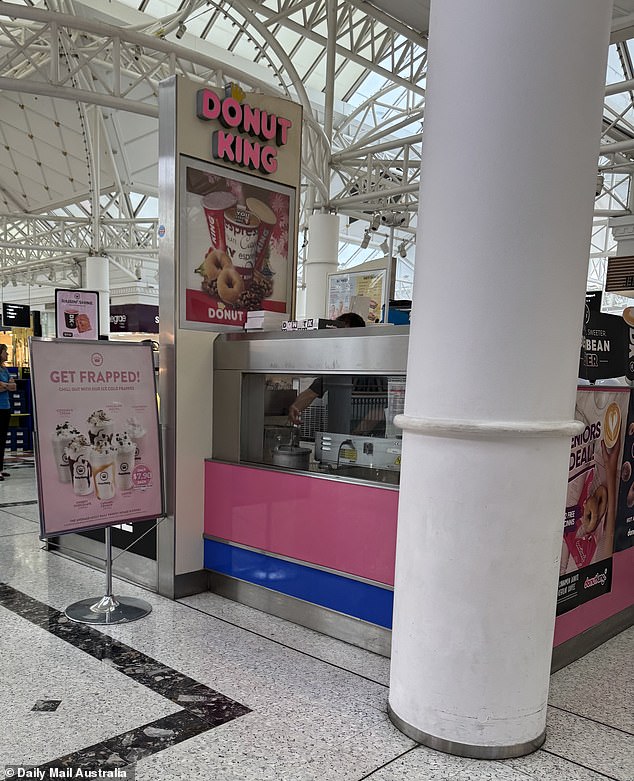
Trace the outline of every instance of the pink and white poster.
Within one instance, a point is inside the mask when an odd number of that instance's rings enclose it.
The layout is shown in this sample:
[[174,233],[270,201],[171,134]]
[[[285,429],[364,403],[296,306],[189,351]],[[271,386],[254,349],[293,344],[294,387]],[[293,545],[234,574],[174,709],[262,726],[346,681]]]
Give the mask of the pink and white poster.
[[32,383],[36,424],[36,462],[40,508],[41,536],[45,537],[127,522],[153,519],[163,515],[161,455],[152,351],[149,345],[119,343],[32,339],[30,343]]
[[56,334],[58,338],[91,340],[99,338],[99,295],[97,291],[56,289],[55,298]]
[[268,180],[233,171],[184,157],[181,163],[180,278],[181,327],[204,329],[214,326],[245,326],[247,311],[262,310],[290,314],[295,250],[295,189]]

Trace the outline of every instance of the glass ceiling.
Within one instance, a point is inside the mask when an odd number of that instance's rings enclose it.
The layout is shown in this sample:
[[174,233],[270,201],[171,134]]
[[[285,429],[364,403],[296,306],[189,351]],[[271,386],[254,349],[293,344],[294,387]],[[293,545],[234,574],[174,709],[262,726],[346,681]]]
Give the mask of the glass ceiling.
[[[389,24],[384,13],[362,0],[336,0],[335,50],[334,109],[330,179],[326,183],[329,205],[343,215],[340,260],[343,267],[382,256],[387,238],[398,260],[399,297],[408,297],[412,279],[426,71],[426,37],[394,21]],[[118,26],[122,29],[168,41],[186,52],[207,54],[243,64],[244,68],[295,98],[304,88],[317,121],[322,125],[327,97],[326,70],[329,33],[325,0],[162,0],[48,0],[34,4],[33,0],[17,0],[21,5],[41,7]],[[605,179],[597,200],[591,250],[590,286],[602,286],[606,256],[615,250],[608,225],[609,217],[630,211],[630,179],[634,163],[634,89],[605,95],[603,154],[599,159],[599,170]],[[124,199],[128,215],[140,218],[156,217],[156,192],[147,187],[102,197],[101,206],[106,216],[121,217]],[[610,45],[606,84],[611,85],[634,79],[634,57],[629,39]],[[82,195],[75,176],[77,196],[50,206],[50,213],[87,217],[92,211],[88,190]],[[119,138],[122,157],[133,133],[126,135],[124,112],[118,112],[109,142]],[[307,179],[303,185],[304,213],[299,217],[302,227],[320,197]],[[617,0],[614,13],[623,37],[628,37],[627,21],[632,15],[629,0]],[[362,247],[364,229],[375,211],[387,215],[387,221],[372,235],[369,247]],[[160,73],[153,70],[150,48],[143,53],[147,63],[147,83],[155,92]],[[374,196],[383,188],[399,188],[399,194],[381,202]],[[609,152],[609,143],[620,143],[618,153]],[[423,17],[429,3],[417,0]],[[394,222],[394,213],[405,215],[405,219]],[[46,153],[42,151],[40,160],[46,165]],[[395,8],[405,0],[394,0]]]

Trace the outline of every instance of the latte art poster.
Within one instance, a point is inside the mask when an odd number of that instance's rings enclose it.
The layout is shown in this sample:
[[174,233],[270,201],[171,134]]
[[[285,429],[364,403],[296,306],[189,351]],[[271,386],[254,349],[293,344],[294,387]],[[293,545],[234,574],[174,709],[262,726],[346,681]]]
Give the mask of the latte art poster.
[[152,348],[146,345],[89,341],[45,340],[32,339],[31,344],[31,365],[36,424],[36,463],[38,478],[41,532],[44,537],[129,522],[154,519],[162,515],[162,474]]
[[290,314],[295,248],[295,189],[253,176],[184,158],[181,162],[181,221],[180,242],[181,328],[204,328],[208,326],[245,326],[247,311],[262,310]]

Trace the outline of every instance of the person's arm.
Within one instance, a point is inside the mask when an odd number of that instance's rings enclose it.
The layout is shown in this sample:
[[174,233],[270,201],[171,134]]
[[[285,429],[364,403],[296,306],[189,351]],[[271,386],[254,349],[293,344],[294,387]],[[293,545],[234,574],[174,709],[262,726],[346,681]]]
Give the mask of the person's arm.
[[299,394],[289,408],[288,416],[292,424],[296,425],[301,422],[301,412],[309,406],[318,396],[318,394],[310,388],[308,388]]

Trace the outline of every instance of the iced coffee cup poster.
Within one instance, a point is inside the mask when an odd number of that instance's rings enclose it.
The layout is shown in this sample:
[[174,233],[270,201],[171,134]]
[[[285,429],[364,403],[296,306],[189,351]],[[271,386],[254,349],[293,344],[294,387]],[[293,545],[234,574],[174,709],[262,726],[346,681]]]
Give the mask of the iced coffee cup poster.
[[181,220],[180,243],[181,327],[230,326],[243,328],[249,310],[265,310],[282,313],[290,313],[295,239],[295,189],[254,176],[233,172],[229,176],[226,169],[193,161],[184,157],[181,161]]
[[151,347],[145,345],[33,339],[31,343],[31,370],[36,423],[36,461],[40,507],[41,532],[43,537],[128,522],[152,519],[162,515],[161,464],[156,397]]
[[83,340],[98,339],[99,335],[99,296],[97,291],[56,289],[55,304],[56,336],[60,338],[85,339]]

